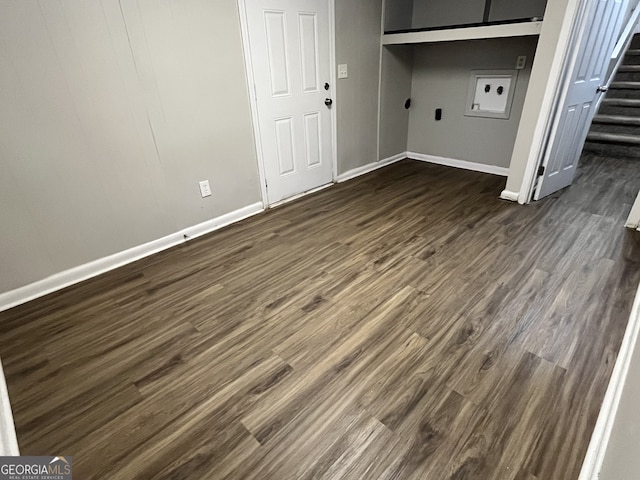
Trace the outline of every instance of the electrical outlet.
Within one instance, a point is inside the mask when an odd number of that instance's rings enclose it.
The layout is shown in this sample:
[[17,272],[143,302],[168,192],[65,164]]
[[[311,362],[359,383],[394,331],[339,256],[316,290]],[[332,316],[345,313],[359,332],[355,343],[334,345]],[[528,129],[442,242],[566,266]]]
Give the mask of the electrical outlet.
[[203,198],[211,196],[211,192],[210,185],[208,180],[203,180],[205,181],[200,181],[199,184],[200,191],[202,198]]
[[524,69],[526,65],[526,61],[527,57],[525,56],[518,56],[517,58],[516,69],[520,70]]
[[346,64],[339,64],[338,67],[338,77],[339,79],[343,79],[348,78],[348,65]]

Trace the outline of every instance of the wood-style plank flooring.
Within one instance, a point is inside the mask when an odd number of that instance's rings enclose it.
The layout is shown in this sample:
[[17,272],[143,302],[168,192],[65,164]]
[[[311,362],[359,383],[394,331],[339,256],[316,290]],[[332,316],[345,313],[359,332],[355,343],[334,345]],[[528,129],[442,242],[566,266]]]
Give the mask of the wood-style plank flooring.
[[417,479],[576,480],[620,344],[640,275],[640,238],[622,226],[640,185],[640,165],[634,161],[585,156],[574,187],[527,207],[497,199],[505,179],[407,160],[264,213],[223,230],[68,289],[0,314],[0,353],[5,369],[22,454],[73,455],[75,479]]

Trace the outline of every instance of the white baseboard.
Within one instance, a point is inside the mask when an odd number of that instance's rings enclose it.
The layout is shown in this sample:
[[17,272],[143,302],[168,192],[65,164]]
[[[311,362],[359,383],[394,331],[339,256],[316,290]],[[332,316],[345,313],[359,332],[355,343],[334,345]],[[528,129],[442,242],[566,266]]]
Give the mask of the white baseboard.
[[625,333],[604,398],[600,411],[580,473],[579,480],[598,480],[603,464],[608,444],[614,424],[616,415],[620,402],[624,386],[640,331],[640,287],[638,288]]
[[0,294],[0,312],[88,279],[180,244],[251,216],[263,211],[263,206],[260,202],[247,206],[153,241],[126,250],[64,271],[22,287]]
[[20,455],[19,450],[8,392],[3,371],[0,364],[0,456],[16,456]]
[[375,170],[391,164],[403,159],[407,158],[407,152],[403,152],[379,161],[375,162],[350,170],[339,175],[335,179],[336,183],[340,183],[365,174]]
[[518,202],[519,198],[519,194],[518,192],[514,192],[507,190],[503,190],[500,196],[501,199],[507,200],[515,202]]
[[502,176],[509,176],[509,168],[471,162],[467,161],[448,158],[408,151],[406,154],[408,158],[421,161],[468,170],[497,175]]
[[640,192],[637,196],[631,209],[627,220],[625,224],[625,227],[633,229],[640,229]]

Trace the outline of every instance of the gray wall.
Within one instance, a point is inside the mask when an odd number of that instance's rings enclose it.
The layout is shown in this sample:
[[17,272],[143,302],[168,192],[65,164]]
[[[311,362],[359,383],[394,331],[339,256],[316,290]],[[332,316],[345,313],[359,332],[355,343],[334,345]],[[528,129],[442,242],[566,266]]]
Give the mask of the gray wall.
[[413,8],[413,17],[412,28],[421,28],[482,22],[484,13],[485,4],[485,0],[415,0]]
[[349,170],[377,161],[378,106],[381,26],[382,16],[382,0],[338,0],[336,4],[336,58],[338,64],[348,64],[349,78],[337,80],[337,89],[338,173],[343,173]]
[[411,28],[413,12],[413,0],[386,0],[385,4],[384,31],[405,30]]
[[499,21],[509,19],[513,19],[539,17],[543,17],[546,6],[547,0],[492,0],[489,21]]
[[406,151],[408,134],[409,118],[409,110],[404,108],[405,100],[411,97],[413,62],[413,46],[389,46],[382,49],[382,74],[380,140],[380,159],[384,159]]
[[[412,92],[412,106],[410,116],[408,146],[410,151],[508,168],[518,128],[537,41],[536,37],[515,37],[517,38],[481,40],[415,46]],[[464,116],[468,86],[471,70],[514,69],[518,55],[527,55],[527,67],[519,75],[509,120]],[[435,108],[443,108],[443,120],[434,121]]]
[[[0,1],[0,221],[3,229],[0,244],[0,292],[5,292],[76,266],[131,248],[260,201],[259,180],[244,67],[237,0],[107,0],[88,2],[56,2],[29,0]],[[339,172],[376,161],[377,109],[381,0],[349,0],[336,2],[338,61],[349,63],[350,77],[337,86]],[[209,178],[214,195],[202,200],[197,182]]]
[[[486,0],[414,0],[411,6],[409,0],[387,0],[385,11],[385,31],[415,28],[423,28],[474,23],[478,23],[483,21]],[[499,21],[543,16],[547,0],[492,0],[489,21]]]
[[[236,0],[160,0],[122,1],[122,12],[116,0],[59,3],[16,0],[0,2],[0,198],[0,292],[8,291],[72,267],[133,247],[261,200],[244,68]],[[197,181],[209,178],[214,195],[202,200]]]

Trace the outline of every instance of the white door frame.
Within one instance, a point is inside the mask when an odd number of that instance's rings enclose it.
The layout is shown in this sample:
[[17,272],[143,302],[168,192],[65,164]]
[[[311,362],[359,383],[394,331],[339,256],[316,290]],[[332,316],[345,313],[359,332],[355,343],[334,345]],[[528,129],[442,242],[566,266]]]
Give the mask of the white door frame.
[[530,202],[538,167],[546,147],[565,72],[565,65],[570,50],[571,40],[579,15],[587,0],[549,0],[547,5],[530,76],[529,84],[511,158],[510,171],[506,187],[499,197],[525,205]]
[[590,0],[576,0],[573,16],[569,20],[569,25],[564,27],[562,39],[565,44],[565,48],[558,73],[557,88],[548,90],[545,94],[546,99],[551,100],[552,105],[544,127],[544,131],[536,157],[530,157],[525,170],[521,191],[517,201],[522,204],[527,204],[532,201],[538,179],[537,171],[544,161],[546,153],[552,142],[557,117],[560,113],[560,108],[564,97],[569,86],[569,74],[574,62],[574,50],[581,38],[579,34]]
[[[251,112],[255,151],[257,156],[262,201],[264,209],[269,208],[266,180],[266,172],[259,125],[254,72],[250,46],[247,12],[246,2],[258,0],[238,0],[238,5],[240,21],[247,87]],[[330,58],[330,77],[332,84],[331,94],[334,102],[330,112],[332,146],[331,150],[332,162],[332,181],[336,183],[337,171],[337,107],[338,97],[337,93],[335,27],[335,0],[324,0],[328,2],[329,18],[329,28],[330,44],[329,48]],[[287,200],[298,198],[301,195],[296,195]],[[302,196],[308,192],[301,192]]]
[[625,227],[633,229],[640,229],[640,192],[639,192],[632,207],[627,220],[625,224]]
[[[531,183],[528,201],[535,200],[539,194],[542,182],[544,177],[538,176],[537,171],[540,166],[545,166],[549,161],[550,152],[554,147],[556,136],[561,134],[561,130],[564,125],[560,123],[565,103],[573,86],[573,77],[574,69],[579,59],[580,49],[585,37],[591,34],[588,23],[591,12],[597,13],[598,0],[582,0],[568,47],[568,52],[563,67],[562,79],[560,83],[559,95],[556,97],[552,116],[550,118],[550,129],[541,152]],[[592,106],[592,118],[597,112],[600,102],[605,95],[598,95],[594,90],[593,97],[595,101]],[[609,69],[611,53],[608,51],[606,65]],[[601,85],[606,84],[606,72],[601,80]],[[619,36],[622,32],[618,30],[613,33]],[[622,5],[626,8],[625,0],[622,0]],[[579,162],[580,156],[579,153],[576,162]],[[583,142],[581,149],[585,148]]]

